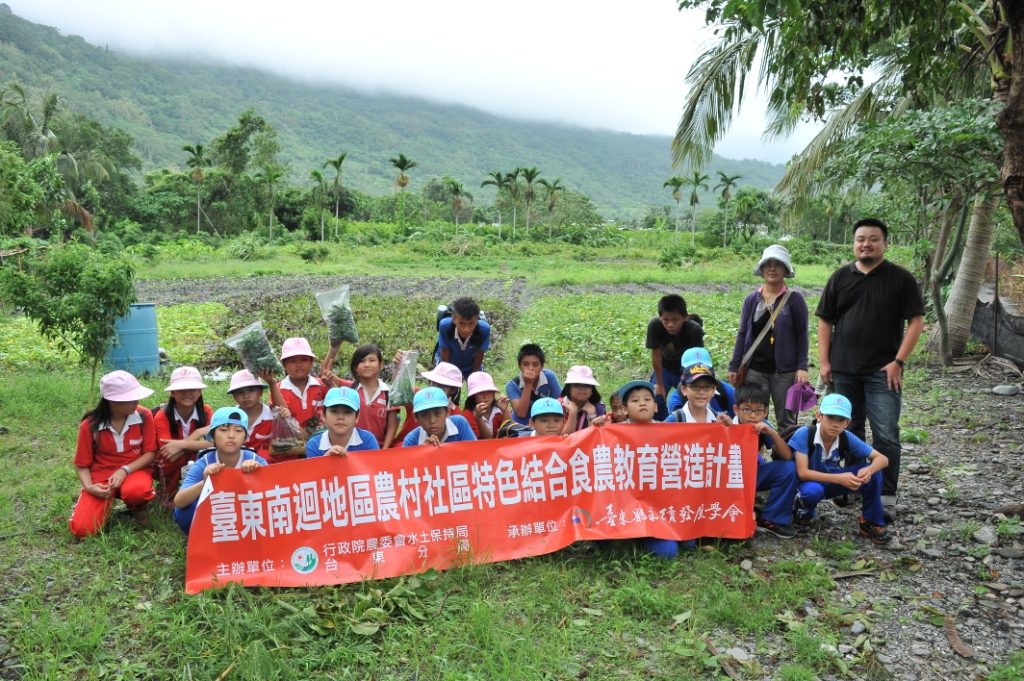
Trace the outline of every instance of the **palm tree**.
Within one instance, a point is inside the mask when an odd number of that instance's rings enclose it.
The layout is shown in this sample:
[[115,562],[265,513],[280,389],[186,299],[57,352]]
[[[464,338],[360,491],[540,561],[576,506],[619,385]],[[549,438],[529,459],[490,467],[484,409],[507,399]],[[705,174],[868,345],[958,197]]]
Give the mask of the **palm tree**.
[[[480,183],[481,188],[487,186],[494,186],[497,192],[494,204],[499,205],[502,193],[507,191],[509,183],[508,176],[497,170],[494,170],[488,173],[488,178]],[[499,241],[501,238],[501,214],[499,208],[498,213]]]
[[326,192],[326,182],[324,177],[320,170],[315,169],[310,172],[310,178],[316,183],[313,190],[313,195],[319,212],[320,220],[320,241],[323,242],[325,238],[324,221],[324,209],[323,205]]
[[396,178],[396,184],[400,190],[400,197],[401,215],[399,221],[399,227],[403,228],[404,224],[405,210],[405,189],[409,182],[409,178],[406,172],[418,164],[404,155],[404,153],[400,153],[398,157],[394,157],[388,160],[399,172]]
[[701,189],[708,192],[709,188],[707,182],[709,176],[699,171],[693,171],[693,178],[684,178],[684,185],[691,188],[689,199],[691,228],[691,244],[695,243],[695,211],[699,201],[698,191]]
[[210,159],[206,156],[204,147],[201,143],[194,145],[184,145],[181,149],[190,155],[186,162],[186,166],[192,169],[192,178],[196,187],[197,235],[200,231],[201,227],[200,221],[202,212],[201,205],[201,188],[205,178],[204,168],[209,167],[211,163]]
[[269,199],[268,224],[268,235],[270,240],[274,239],[272,230],[274,213],[275,193],[276,185],[284,175],[283,170],[277,166],[270,164],[265,164],[255,177],[257,181],[267,186]]
[[[670,187],[672,188],[672,196],[678,205],[680,204],[682,196],[682,187],[686,184],[686,180],[679,176],[672,176],[663,183],[663,188]],[[675,225],[676,238],[678,238],[678,217],[676,218]]]
[[337,239],[337,221],[339,220],[340,204],[341,174],[341,167],[347,156],[347,152],[343,152],[335,159],[329,159],[323,164],[323,168],[330,166],[335,169],[335,176],[333,186],[333,194],[335,198],[335,209],[334,213],[335,221],[335,239]]
[[458,233],[459,221],[459,214],[465,204],[466,199],[471,201],[473,198],[471,194],[465,190],[464,184],[447,175],[443,179],[447,191],[451,199],[453,211],[456,235]]
[[558,193],[565,192],[565,188],[561,183],[561,178],[557,178],[551,181],[544,179],[539,180],[539,184],[545,188],[545,195],[548,201],[549,225],[549,242],[553,237],[553,228],[549,218],[555,209]]
[[517,167],[510,172],[506,174],[506,189],[512,202],[513,212],[513,229],[512,238],[514,242],[516,237],[517,215],[517,207],[521,186],[518,181],[523,169]]
[[535,196],[534,184],[541,172],[537,167],[532,167],[528,168],[519,168],[519,173],[525,181],[524,199],[526,206],[526,228],[527,234],[529,234],[531,206]]
[[727,246],[727,242],[729,223],[729,209],[732,196],[731,189],[737,186],[737,181],[743,176],[739,175],[729,175],[720,170],[718,171],[719,181],[714,187],[714,191],[721,190],[720,194],[725,210],[725,221],[723,227],[723,247]]

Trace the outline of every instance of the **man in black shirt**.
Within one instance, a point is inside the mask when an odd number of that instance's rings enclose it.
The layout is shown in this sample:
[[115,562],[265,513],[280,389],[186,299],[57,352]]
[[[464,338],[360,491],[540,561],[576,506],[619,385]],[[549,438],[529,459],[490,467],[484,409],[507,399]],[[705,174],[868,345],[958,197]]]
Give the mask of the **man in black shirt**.
[[883,492],[887,515],[893,515],[900,465],[899,422],[903,369],[921,334],[924,322],[924,302],[912,273],[885,259],[888,233],[887,226],[880,219],[866,218],[854,224],[854,245],[855,261],[836,270],[828,281],[816,311],[819,321],[819,354],[821,379],[834,391],[847,397],[853,403],[853,415],[849,430],[864,440],[866,421],[870,421],[873,447],[888,457],[889,465],[883,472]]

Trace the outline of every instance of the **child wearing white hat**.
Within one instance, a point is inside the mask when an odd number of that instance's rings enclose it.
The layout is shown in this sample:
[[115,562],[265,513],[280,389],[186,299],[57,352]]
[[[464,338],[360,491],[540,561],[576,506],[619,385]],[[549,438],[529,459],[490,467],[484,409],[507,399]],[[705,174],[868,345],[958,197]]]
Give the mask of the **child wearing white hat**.
[[203,435],[212,415],[212,409],[204,404],[202,390],[208,387],[202,382],[199,370],[190,366],[181,366],[172,372],[169,383],[165,390],[169,395],[167,402],[153,410],[158,445],[157,460],[155,469],[158,486],[158,499],[169,508],[180,484],[182,468],[194,453],[207,448],[209,444],[195,436],[199,430]]

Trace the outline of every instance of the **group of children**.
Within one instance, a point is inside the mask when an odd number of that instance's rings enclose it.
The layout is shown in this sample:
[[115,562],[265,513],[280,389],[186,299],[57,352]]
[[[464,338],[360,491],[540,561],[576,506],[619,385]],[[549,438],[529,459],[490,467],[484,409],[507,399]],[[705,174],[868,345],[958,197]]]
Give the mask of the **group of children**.
[[[146,507],[154,497],[174,509],[175,522],[187,533],[205,479],[228,467],[250,472],[272,463],[321,456],[344,456],[353,452],[504,437],[557,436],[607,424],[694,423],[751,424],[760,436],[756,487],[769,493],[757,520],[759,529],[787,539],[809,525],[821,500],[856,492],[863,496],[859,532],[879,545],[889,541],[881,504],[881,471],[887,464],[886,458],[846,430],[851,414],[850,401],[834,393],[822,399],[816,423],[793,431],[788,441],[767,422],[770,393],[755,385],[733,387],[716,378],[700,324],[689,317],[682,296],[663,296],[647,331],[647,346],[652,352],[652,380],[629,381],[613,394],[606,409],[592,369],[581,365],[570,367],[563,385],[545,363],[545,352],[536,344],[523,344],[516,357],[520,372],[500,391],[482,364],[490,343],[490,330],[474,301],[463,297],[451,304],[452,317],[441,320],[434,368],[420,374],[427,386],[416,390],[410,405],[392,405],[389,386],[381,379],[384,361],[381,349],[372,343],[356,347],[350,362],[350,380],[328,372],[313,375],[316,358],[306,338],[288,338],[280,356],[285,375],[279,382],[270,370],[257,376],[243,369],[232,375],[228,390],[236,405],[211,411],[203,402],[204,385],[198,369],[180,366],[171,375],[166,403],[151,411],[138,403],[153,394],[126,371],[113,371],[100,379],[100,403],[83,417],[74,461],[83,487],[69,523],[74,537],[83,537],[101,530],[116,498],[121,498],[140,524],[147,523]],[[271,447],[275,419],[292,419],[307,430],[306,446],[282,452]],[[668,558],[692,544],[649,537],[644,543],[653,554]]]

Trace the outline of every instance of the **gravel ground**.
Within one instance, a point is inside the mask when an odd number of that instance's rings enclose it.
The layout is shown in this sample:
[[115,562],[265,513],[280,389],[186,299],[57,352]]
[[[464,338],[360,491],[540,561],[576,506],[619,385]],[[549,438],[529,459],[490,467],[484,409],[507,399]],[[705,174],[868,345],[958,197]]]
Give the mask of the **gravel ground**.
[[[744,552],[751,568],[770,576],[771,562],[781,558],[826,559],[833,568],[836,590],[828,604],[808,603],[797,615],[802,618],[836,618],[834,607],[842,607],[840,638],[827,652],[852,663],[868,646],[875,654],[850,672],[854,678],[897,679],[983,679],[992,667],[1006,662],[1013,652],[1024,648],[1024,535],[1011,533],[1013,526],[998,512],[1008,505],[1024,503],[1024,393],[1002,396],[990,392],[998,384],[1020,385],[1020,375],[978,375],[973,365],[962,365],[954,373],[928,369],[927,385],[940,387],[943,398],[910,392],[905,395],[904,428],[913,428],[927,422],[925,443],[905,445],[898,522],[891,528],[896,536],[891,546],[879,549],[856,535],[856,509],[823,504],[815,532],[825,543],[802,537],[789,541],[768,537],[751,541]],[[526,279],[474,280],[468,292],[465,280],[449,277],[394,279],[383,277],[273,276],[259,279],[261,290],[279,295],[312,292],[347,283],[355,294],[430,296],[444,301],[462,294],[503,298],[520,307],[528,300]],[[161,304],[218,301],[253,294],[254,280],[224,278],[211,280],[139,281],[139,300]],[[767,679],[787,661],[764,651],[764,641],[721,642],[721,647],[744,667],[757,663]],[[641,293],[679,290],[663,285],[563,286],[557,292]],[[853,541],[852,556],[832,555],[840,539]],[[969,421],[935,416],[956,413],[966,401]],[[728,291],[730,287],[715,285],[684,290]]]

